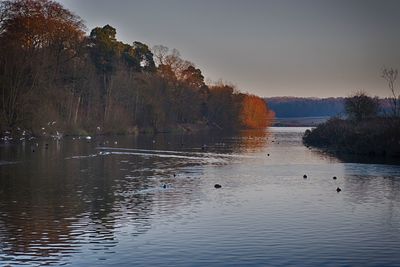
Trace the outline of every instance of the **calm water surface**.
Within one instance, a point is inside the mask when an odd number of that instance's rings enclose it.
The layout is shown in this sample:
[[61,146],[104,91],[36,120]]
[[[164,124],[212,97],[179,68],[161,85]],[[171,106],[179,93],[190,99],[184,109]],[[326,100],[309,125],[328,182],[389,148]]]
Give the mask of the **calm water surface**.
[[[305,128],[272,128],[264,132],[247,131],[233,136],[212,134],[139,136],[135,137],[102,137],[90,140],[40,141],[37,147],[33,141],[15,145],[0,144],[0,266],[36,266],[40,265],[91,266],[347,266],[400,266],[400,165],[350,163],[306,147],[300,141]],[[214,189],[214,183],[222,184],[222,189]],[[339,193],[335,192],[338,186],[343,190]]]

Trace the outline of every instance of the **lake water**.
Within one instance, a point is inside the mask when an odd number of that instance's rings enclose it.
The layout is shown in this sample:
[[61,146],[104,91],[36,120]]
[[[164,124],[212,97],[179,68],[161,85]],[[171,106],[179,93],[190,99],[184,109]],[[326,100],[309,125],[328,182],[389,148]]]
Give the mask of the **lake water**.
[[[400,165],[366,164],[346,162],[314,149],[309,149],[300,142],[305,128],[271,128],[266,131],[246,131],[235,135],[209,134],[140,136],[132,137],[100,137],[90,140],[74,140],[66,138],[60,141],[40,141],[37,147],[33,141],[18,145],[2,144],[0,148],[0,266],[35,266],[39,265],[96,266],[400,266]],[[222,189],[213,188],[216,183],[222,184]],[[338,186],[342,192],[335,192]]]

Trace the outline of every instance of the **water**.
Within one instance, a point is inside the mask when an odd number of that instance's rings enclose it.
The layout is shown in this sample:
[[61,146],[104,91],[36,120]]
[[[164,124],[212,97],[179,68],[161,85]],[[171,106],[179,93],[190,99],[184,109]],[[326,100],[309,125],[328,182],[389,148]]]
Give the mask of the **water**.
[[[371,164],[346,162],[313,149],[306,148],[300,141],[305,128],[271,128],[267,131],[247,131],[233,136],[216,134],[170,135],[127,137],[103,137],[91,140],[40,141],[37,147],[34,142],[16,145],[1,145],[0,150],[0,266],[25,266],[53,265],[78,266],[281,266],[400,266],[400,165]],[[216,183],[222,184],[221,190],[213,188]],[[343,188],[340,193],[335,192],[337,187]]]

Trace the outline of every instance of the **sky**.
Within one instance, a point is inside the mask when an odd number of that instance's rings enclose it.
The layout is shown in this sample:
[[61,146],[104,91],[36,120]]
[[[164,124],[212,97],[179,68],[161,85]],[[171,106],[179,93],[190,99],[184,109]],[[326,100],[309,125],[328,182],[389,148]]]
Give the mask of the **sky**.
[[400,1],[394,0],[210,0],[112,0],[59,0],[64,6],[78,15],[84,20],[89,32],[92,28],[109,24],[117,29],[117,38],[126,43],[137,41],[143,42],[152,47],[159,44],[178,49],[184,59],[194,62],[209,82],[220,80],[234,84],[240,90],[264,97],[283,96],[326,97],[347,96],[359,90],[382,97],[391,96],[385,80],[381,76],[382,68],[387,67],[400,68]]

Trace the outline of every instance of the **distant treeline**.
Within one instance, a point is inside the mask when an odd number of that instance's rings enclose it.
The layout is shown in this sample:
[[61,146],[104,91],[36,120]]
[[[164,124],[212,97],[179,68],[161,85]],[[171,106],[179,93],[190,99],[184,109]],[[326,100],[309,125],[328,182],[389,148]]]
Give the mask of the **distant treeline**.
[[343,102],[344,98],[311,98],[289,97],[272,97],[270,98],[265,98],[265,100],[268,105],[275,113],[277,117],[310,117],[331,116],[335,116],[343,112],[344,108]]
[[119,133],[134,132],[139,130],[168,131],[172,129],[185,129],[207,127],[226,129],[244,128],[261,128],[268,124],[273,115],[261,98],[239,92],[231,85],[220,83],[206,84],[201,70],[192,63],[181,58],[179,52],[163,46],[157,46],[152,49],[142,42],[124,43],[116,39],[116,29],[109,25],[93,28],[88,36],[83,21],[58,3],[50,0],[15,0],[0,2],[0,130],[26,129],[37,134],[47,134],[54,130],[77,134],[94,133]]
[[[275,112],[276,117],[280,118],[297,117],[329,117],[345,115],[344,105],[345,99],[344,97],[330,98],[314,98],[292,97],[272,97],[270,98],[264,98],[270,109]],[[380,104],[380,113],[387,113],[390,109],[390,100],[386,98],[379,100]]]

